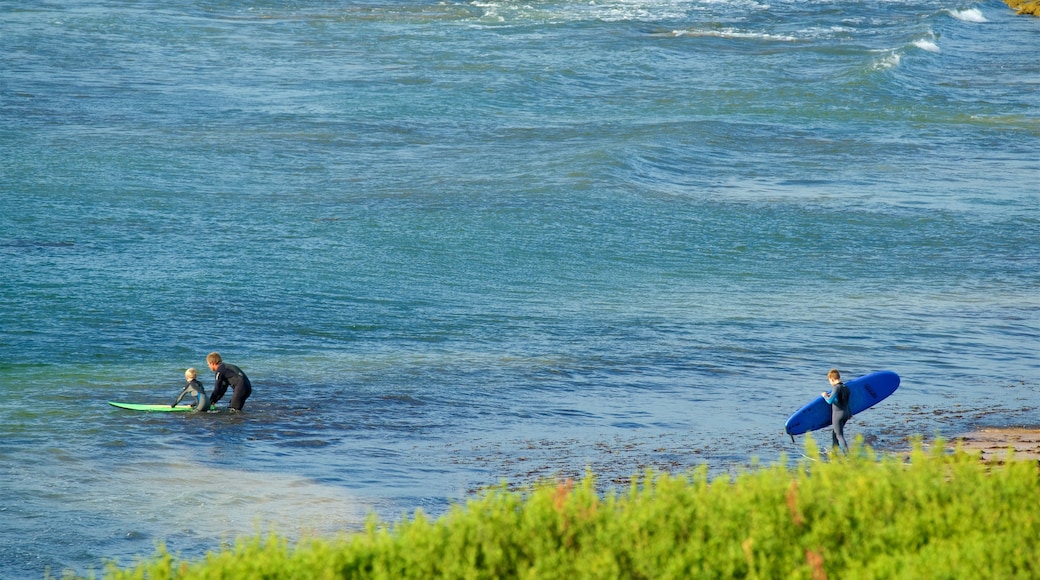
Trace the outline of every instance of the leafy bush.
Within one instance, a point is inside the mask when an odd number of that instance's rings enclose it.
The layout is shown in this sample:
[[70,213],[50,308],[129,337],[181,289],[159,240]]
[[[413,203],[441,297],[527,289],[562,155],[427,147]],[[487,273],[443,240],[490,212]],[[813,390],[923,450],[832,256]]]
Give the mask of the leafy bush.
[[848,458],[824,461],[810,438],[806,439],[806,458],[796,466],[755,467],[710,481],[704,467],[679,475],[649,472],[635,479],[626,492],[598,493],[591,473],[580,481],[545,482],[519,492],[496,486],[432,521],[420,511],[413,517],[388,526],[370,518],[366,531],[330,539],[308,539],[293,545],[275,535],[242,539],[232,549],[208,554],[202,562],[177,561],[161,547],[153,558],[127,570],[110,564],[106,579],[331,578],[807,578],[1037,578],[1040,574],[1040,489],[1036,462],[1009,460],[999,465],[984,465],[975,454],[945,452],[941,442],[926,452],[918,442],[908,457],[877,455],[858,441]]

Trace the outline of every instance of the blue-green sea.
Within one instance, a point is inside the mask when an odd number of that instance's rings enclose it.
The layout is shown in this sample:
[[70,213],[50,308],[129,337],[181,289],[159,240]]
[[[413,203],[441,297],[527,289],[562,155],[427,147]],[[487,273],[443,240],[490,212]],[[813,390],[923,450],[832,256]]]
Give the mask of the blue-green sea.
[[[903,377],[895,395],[849,422],[846,434],[896,453],[916,434],[953,436],[984,425],[1040,425],[1040,18],[1020,16],[997,0],[619,0],[11,1],[0,3],[0,578],[91,573],[151,555],[160,543],[182,558],[196,559],[261,529],[296,538],[359,530],[371,513],[388,522],[421,510],[434,516],[489,485],[595,473],[605,493],[648,468],[677,472],[706,463],[714,475],[797,457],[803,447],[783,435],[785,418],[827,386],[826,372],[836,366],[849,378],[887,368]],[[243,412],[196,415],[123,411],[106,402],[172,403],[190,366],[212,387],[204,356],[214,350],[249,374],[255,389]]]

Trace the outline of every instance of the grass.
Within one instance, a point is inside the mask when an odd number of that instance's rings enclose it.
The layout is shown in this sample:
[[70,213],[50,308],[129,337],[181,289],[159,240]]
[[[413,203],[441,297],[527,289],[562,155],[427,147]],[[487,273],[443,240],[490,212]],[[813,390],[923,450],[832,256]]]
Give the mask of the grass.
[[154,556],[127,569],[109,564],[104,579],[220,579],[224,578],[307,579],[360,578],[774,578],[1040,578],[1040,485],[1037,462],[1009,460],[998,465],[982,463],[975,454],[945,452],[942,443],[927,451],[918,443],[908,456],[880,456],[857,441],[849,458],[823,460],[811,438],[806,438],[806,457],[795,467],[780,463],[710,480],[704,467],[678,475],[647,471],[625,490],[600,492],[591,473],[580,481],[546,482],[515,492],[503,485],[488,490],[433,521],[421,512],[389,526],[370,518],[365,531],[328,539],[312,538],[293,544],[274,534],[240,539],[233,548],[211,553],[199,561],[178,560],[161,546]]

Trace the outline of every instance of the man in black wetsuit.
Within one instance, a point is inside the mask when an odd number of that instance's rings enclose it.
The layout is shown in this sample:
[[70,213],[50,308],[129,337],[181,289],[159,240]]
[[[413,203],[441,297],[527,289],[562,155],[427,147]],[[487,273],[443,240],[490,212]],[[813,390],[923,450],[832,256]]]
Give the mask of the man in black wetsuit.
[[844,425],[851,416],[849,409],[850,389],[841,381],[840,372],[836,369],[831,369],[828,374],[828,380],[832,387],[832,391],[821,393],[825,400],[831,405],[832,413],[832,447],[839,447],[847,455],[848,448],[843,431]]
[[213,352],[207,356],[207,363],[211,371],[215,372],[215,382],[210,401],[213,406],[222,398],[229,385],[233,392],[228,408],[237,411],[241,411],[246,400],[250,395],[252,390],[250,380],[238,366],[223,362],[219,353]]

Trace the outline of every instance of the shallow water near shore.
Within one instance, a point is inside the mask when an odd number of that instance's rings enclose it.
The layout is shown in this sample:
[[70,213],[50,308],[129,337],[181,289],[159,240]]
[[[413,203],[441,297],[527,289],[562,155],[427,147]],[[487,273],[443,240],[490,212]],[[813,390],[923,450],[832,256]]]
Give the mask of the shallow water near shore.
[[[706,463],[715,475],[801,453],[783,433],[785,418],[826,386],[826,370],[838,366],[848,378],[888,368],[904,380],[896,395],[850,422],[847,432],[882,450],[903,449],[912,435],[959,434],[974,426],[1038,425],[1040,370],[1040,78],[1032,52],[1040,20],[1017,16],[1000,3],[887,2],[831,3],[682,2],[655,0],[582,3],[441,2],[151,3],[6,4],[0,11],[0,424],[0,577],[20,579],[100,570],[109,559],[128,565],[160,543],[192,560],[259,529],[295,537],[358,530],[369,513],[390,521],[420,509],[435,516],[485,486],[595,473],[606,490],[646,468],[676,471]],[[106,401],[173,402],[191,365],[209,389],[204,357],[215,349],[248,373],[256,389],[241,414],[147,414],[114,409]]]

